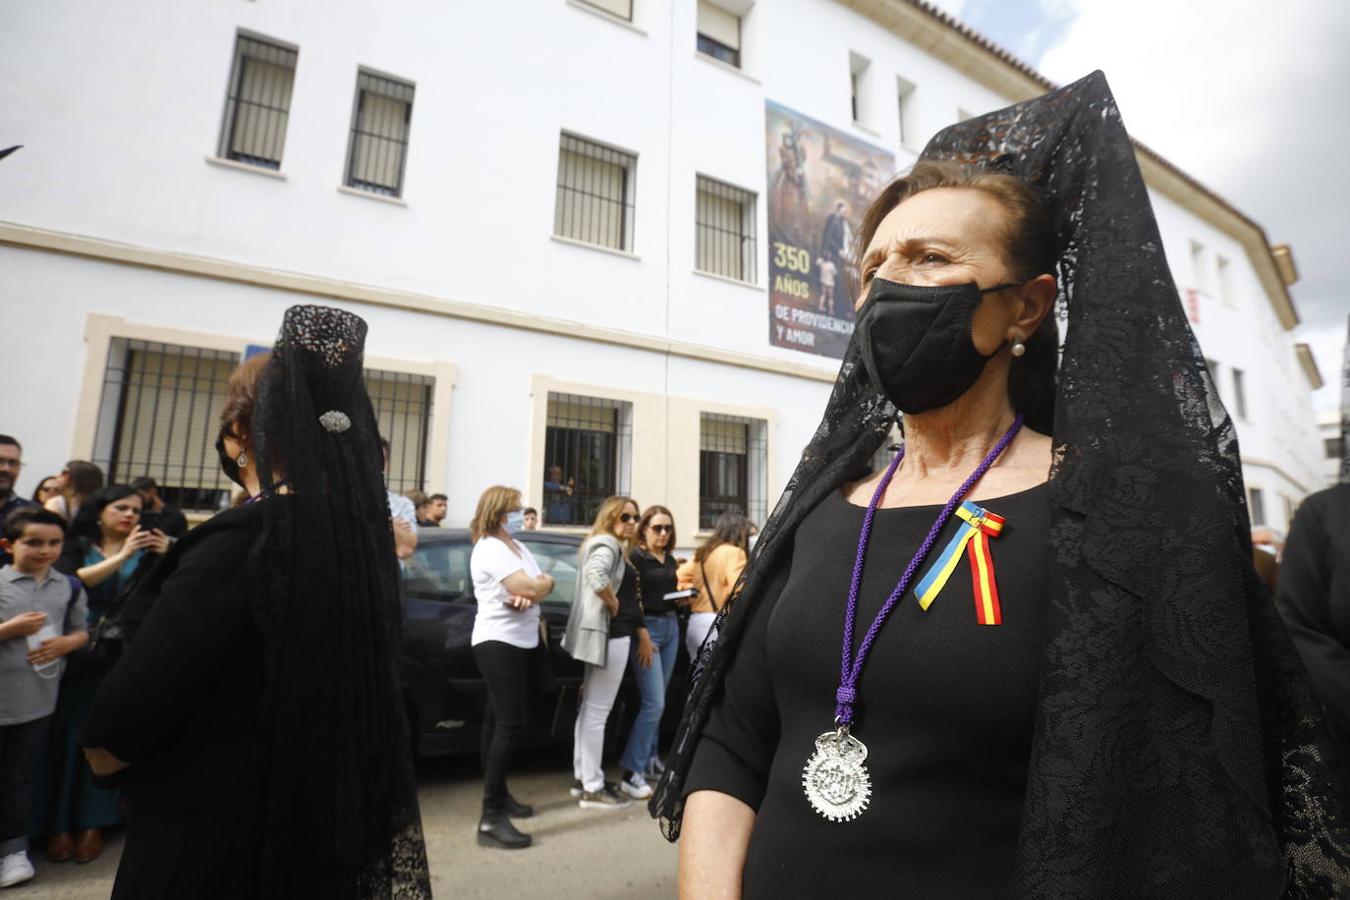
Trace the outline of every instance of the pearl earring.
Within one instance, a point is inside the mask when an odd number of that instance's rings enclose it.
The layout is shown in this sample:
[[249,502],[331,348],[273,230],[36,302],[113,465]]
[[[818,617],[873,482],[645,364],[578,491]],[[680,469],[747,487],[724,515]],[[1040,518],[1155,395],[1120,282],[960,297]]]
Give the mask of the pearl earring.
[[235,460],[236,464],[240,469],[245,468],[248,464],[248,457],[246,451],[241,450]]
[[1026,351],[1026,345],[1021,337],[1015,337],[1010,348],[1012,356],[1019,358],[1025,355]]

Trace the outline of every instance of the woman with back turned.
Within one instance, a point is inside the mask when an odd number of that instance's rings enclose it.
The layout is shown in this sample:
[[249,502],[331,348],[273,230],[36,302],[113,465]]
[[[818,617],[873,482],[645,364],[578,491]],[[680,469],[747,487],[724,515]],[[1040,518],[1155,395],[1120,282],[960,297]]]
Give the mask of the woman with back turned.
[[361,375],[366,323],[349,312],[299,305],[289,310],[272,353],[247,360],[230,378],[219,440],[223,469],[251,495],[245,505],[220,513],[182,538],[127,604],[140,608],[140,622],[123,656],[99,688],[85,731],[86,754],[97,774],[123,773],[130,808],[127,838],[113,893],[114,898],[364,898],[431,896],[413,776],[411,750],[397,676],[400,630],[397,569],[374,414]]

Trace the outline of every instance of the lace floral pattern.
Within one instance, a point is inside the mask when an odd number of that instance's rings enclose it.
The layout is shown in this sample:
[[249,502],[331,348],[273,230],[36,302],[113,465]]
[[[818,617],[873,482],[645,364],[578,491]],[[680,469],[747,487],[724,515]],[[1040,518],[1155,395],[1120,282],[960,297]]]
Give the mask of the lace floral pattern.
[[[1055,409],[1052,532],[1042,681],[1013,893],[1021,897],[1248,896],[1330,897],[1350,894],[1349,842],[1340,765],[1304,671],[1254,570],[1236,437],[1182,309],[1131,144],[1103,76],[1097,72],[1075,84],[940,132],[923,155],[1013,170],[1054,199],[1062,219],[1059,313],[1067,322]],[[746,617],[736,610],[755,601],[790,550],[796,527],[822,497],[859,473],[884,438],[894,412],[866,381],[855,344],[848,349],[825,416],[760,538],[734,601],[723,611],[705,648],[668,767],[650,806],[669,838],[678,837],[684,777]]]

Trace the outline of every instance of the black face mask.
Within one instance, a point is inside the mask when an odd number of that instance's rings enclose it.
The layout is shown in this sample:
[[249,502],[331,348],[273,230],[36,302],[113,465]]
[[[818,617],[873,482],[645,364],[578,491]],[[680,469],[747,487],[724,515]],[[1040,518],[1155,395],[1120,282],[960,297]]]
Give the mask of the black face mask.
[[223,429],[218,435],[215,445],[219,458],[222,471],[229,478],[241,487],[245,486],[240,477],[239,468],[235,460],[228,455],[224,443],[225,434]]
[[976,283],[941,286],[908,285],[875,278],[857,321],[862,358],[874,385],[904,413],[917,413],[946,406],[967,391],[978,380],[989,357],[979,353],[972,341],[973,316],[983,294],[1018,286],[1003,284],[981,290]]

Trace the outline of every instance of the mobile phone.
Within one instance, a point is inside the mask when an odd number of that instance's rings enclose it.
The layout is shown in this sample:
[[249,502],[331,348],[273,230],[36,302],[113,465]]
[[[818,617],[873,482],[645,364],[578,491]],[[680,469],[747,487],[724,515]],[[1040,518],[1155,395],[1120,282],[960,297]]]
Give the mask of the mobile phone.
[[698,595],[697,589],[686,589],[667,593],[663,595],[663,600],[668,601],[675,601],[692,598]]

